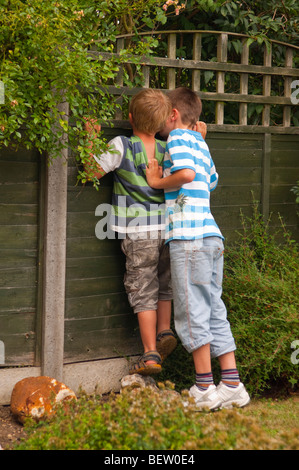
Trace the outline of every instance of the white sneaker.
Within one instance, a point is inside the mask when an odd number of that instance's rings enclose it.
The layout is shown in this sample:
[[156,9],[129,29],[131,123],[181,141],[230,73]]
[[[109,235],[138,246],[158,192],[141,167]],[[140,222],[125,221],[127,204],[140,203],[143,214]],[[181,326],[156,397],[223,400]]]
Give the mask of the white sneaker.
[[248,393],[245,388],[243,383],[240,382],[237,388],[232,388],[227,386],[221,381],[217,388],[217,392],[219,397],[222,402],[221,408],[232,408],[234,405],[238,407],[244,407],[250,402],[250,398]]
[[210,385],[206,391],[202,391],[194,384],[189,391],[189,396],[194,398],[197,409],[202,409],[207,408],[213,410],[220,408],[222,404],[222,402],[218,395],[217,390],[215,385]]

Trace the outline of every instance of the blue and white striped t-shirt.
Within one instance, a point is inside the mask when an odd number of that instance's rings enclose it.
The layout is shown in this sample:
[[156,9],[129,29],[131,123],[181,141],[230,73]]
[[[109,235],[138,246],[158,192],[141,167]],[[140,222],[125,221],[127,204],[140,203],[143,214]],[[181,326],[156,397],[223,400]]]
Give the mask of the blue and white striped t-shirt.
[[185,184],[180,187],[165,190],[166,216],[165,224],[166,226],[165,237],[166,241],[177,239],[188,240],[214,236],[223,237],[210,210],[210,192],[216,188],[218,180],[218,176],[207,145],[199,133],[186,129],[176,129],[170,132],[167,143],[163,166],[163,173],[165,177],[178,170],[185,169],[190,169],[195,171],[195,177],[193,181]]

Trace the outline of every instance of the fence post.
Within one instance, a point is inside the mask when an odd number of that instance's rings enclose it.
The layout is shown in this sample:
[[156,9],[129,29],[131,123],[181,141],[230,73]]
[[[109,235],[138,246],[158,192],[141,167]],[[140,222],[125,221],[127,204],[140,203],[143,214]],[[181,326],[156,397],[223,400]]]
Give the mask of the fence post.
[[[272,44],[269,44],[269,49],[265,43],[264,50],[264,66],[271,67],[272,63]],[[271,94],[271,75],[265,75],[263,78],[263,95],[266,96],[270,96]],[[270,105],[266,104],[268,105],[264,105],[263,114],[262,118],[263,126],[269,126],[270,124]]]
[[[193,37],[193,60],[197,62],[201,60],[201,43],[202,43],[201,39],[202,37],[200,33],[195,33]],[[200,89],[200,74],[201,74],[200,70],[193,70],[192,75],[192,90],[196,92],[201,90]]]
[[[248,65],[249,61],[249,47],[247,43],[247,38],[244,38],[242,42],[241,64],[244,65]],[[239,110],[239,124],[242,125],[247,125],[247,103],[240,103]],[[240,94],[244,94],[247,95],[248,93],[248,74],[244,73],[241,73],[240,80]]]
[[[64,334],[65,292],[66,250],[67,193],[67,161],[68,151],[66,147],[61,151],[61,155],[55,158],[51,162],[51,155],[49,155],[49,163],[46,169],[45,206],[45,230],[43,286],[42,342],[41,351],[41,363],[42,375],[46,375],[61,381],[63,380]],[[68,103],[64,102],[58,106],[62,119],[68,120],[69,108]],[[64,144],[66,142],[66,135],[61,138]]]
[[261,201],[262,205],[261,210],[265,223],[268,219],[270,214],[270,170],[271,148],[271,133],[265,133],[264,136],[263,146],[262,167],[262,190]]
[[[284,106],[283,111],[283,127],[287,127],[291,126],[291,107],[289,106]],[[288,67],[292,68],[293,64],[293,50],[290,48],[286,48],[285,65],[287,67]],[[285,77],[284,90],[284,96],[290,98],[291,96],[291,89],[292,77]]]
[[[227,52],[228,34],[221,34],[218,36],[217,49],[217,62],[227,62]],[[216,93],[224,93],[225,89],[225,72],[219,71],[221,72],[217,72],[216,87]],[[216,116],[216,124],[220,124],[220,125],[224,123],[224,102],[217,102],[216,105],[215,118]]]
[[[168,58],[171,59],[176,59],[176,35],[175,33],[171,33],[168,37]],[[174,68],[169,68],[167,71],[167,88],[170,90],[175,89],[176,85],[176,69]]]

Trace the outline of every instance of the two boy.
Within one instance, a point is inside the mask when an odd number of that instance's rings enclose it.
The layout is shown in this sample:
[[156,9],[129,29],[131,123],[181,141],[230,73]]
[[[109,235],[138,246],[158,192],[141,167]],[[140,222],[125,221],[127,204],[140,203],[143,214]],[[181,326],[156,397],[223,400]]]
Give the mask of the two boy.
[[[169,247],[170,255],[174,308],[175,327],[184,347],[192,354],[196,373],[196,382],[189,392],[199,408],[207,407],[211,410],[229,406],[233,403],[243,407],[249,402],[250,398],[239,378],[234,355],[235,344],[226,315],[226,309],[221,299],[223,263],[223,237],[210,211],[210,191],[216,187],[218,178],[209,150],[200,133],[193,131],[201,112],[201,102],[195,93],[185,88],[180,88],[169,93],[170,107],[165,106],[165,114],[156,131],[168,138],[165,153],[163,178],[160,166],[162,161],[154,149],[154,129],[141,133],[136,124],[134,113],[129,115],[133,128],[133,133],[143,141],[147,158],[145,174],[148,186],[157,191],[164,190],[166,207],[165,243],[161,241],[165,255],[164,260],[166,265],[167,251]],[[161,361],[157,354],[153,341],[148,341],[149,336],[153,339],[154,328],[159,322],[153,318],[161,318],[166,338],[171,344],[165,355],[169,354],[175,347],[175,339],[170,329],[171,293],[170,288],[165,296],[158,301],[157,315],[153,314],[154,310],[137,312],[145,353],[133,368],[132,372],[143,373],[152,373],[161,369]],[[211,367],[211,356],[219,358],[222,374],[222,380],[218,387],[214,385]],[[112,171],[111,167],[104,167],[102,157],[98,162],[103,172]],[[170,281],[168,267],[163,272],[166,279]],[[136,258],[132,271],[139,273]],[[130,282],[125,282],[130,301]],[[147,106],[142,113],[148,115],[152,112]],[[141,281],[134,284],[135,290],[142,285]],[[154,265],[159,264],[162,257],[157,257]],[[162,108],[159,104],[159,110],[162,117]],[[128,260],[129,252],[124,248]],[[161,224],[159,231],[164,231]],[[144,250],[152,249],[144,246]]]

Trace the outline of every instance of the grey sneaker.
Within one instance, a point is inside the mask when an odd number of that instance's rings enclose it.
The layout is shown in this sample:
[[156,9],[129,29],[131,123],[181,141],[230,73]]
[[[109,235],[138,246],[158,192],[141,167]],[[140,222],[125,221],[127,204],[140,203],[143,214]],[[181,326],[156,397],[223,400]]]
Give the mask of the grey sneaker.
[[193,385],[189,391],[189,396],[194,398],[196,406],[199,410],[206,408],[211,410],[215,410],[221,408],[222,402],[218,395],[217,390],[215,385],[210,385],[206,391],[200,391],[196,385]]
[[231,408],[234,406],[239,407],[243,407],[250,403],[250,398],[248,393],[245,388],[243,383],[240,382],[237,388],[231,388],[227,386],[221,381],[217,387],[217,391],[218,395],[222,402],[221,408]]

